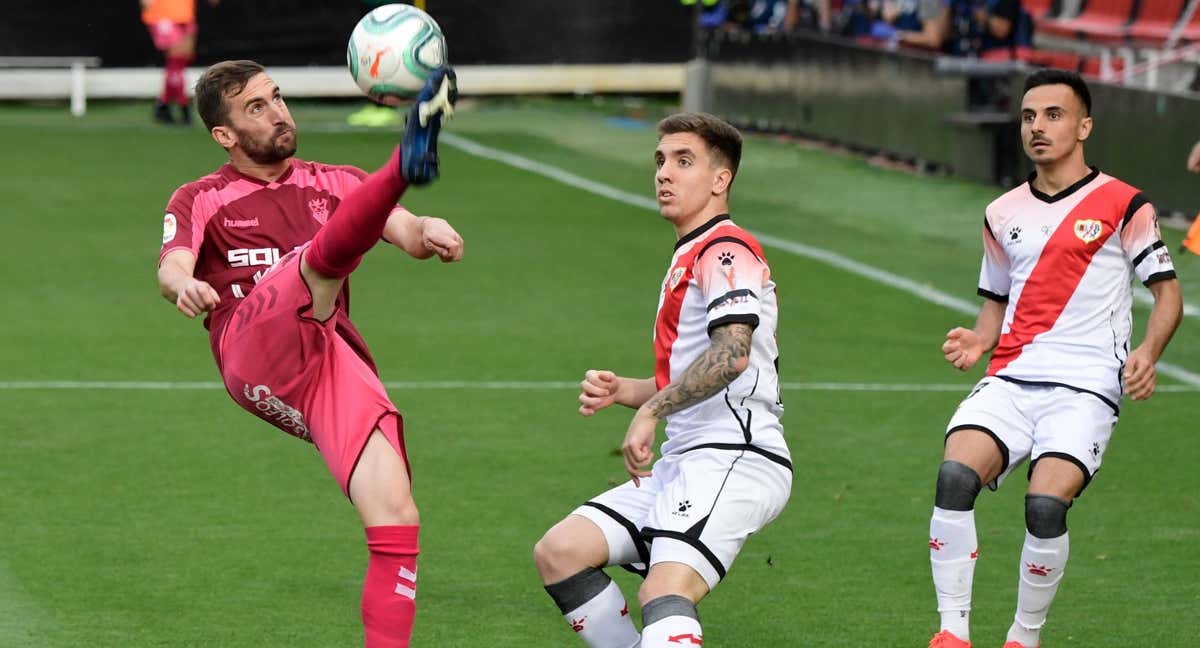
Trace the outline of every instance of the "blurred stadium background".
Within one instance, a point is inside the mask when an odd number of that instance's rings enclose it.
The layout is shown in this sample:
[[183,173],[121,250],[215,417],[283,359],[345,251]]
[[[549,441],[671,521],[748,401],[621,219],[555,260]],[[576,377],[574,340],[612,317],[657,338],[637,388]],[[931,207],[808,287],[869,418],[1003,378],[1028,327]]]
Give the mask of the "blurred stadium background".
[[[629,419],[624,410],[580,420],[573,385],[589,366],[649,376],[651,322],[672,239],[650,196],[655,120],[681,108],[711,110],[747,129],[746,151],[733,200],[734,217],[763,239],[783,297],[780,336],[787,428],[797,466],[792,502],[777,522],[752,540],[729,577],[700,608],[713,646],[918,646],[936,629],[925,536],[944,422],[980,371],[963,376],[945,367],[938,351],[945,330],[974,321],[980,214],[988,202],[1028,172],[1015,132],[1020,80],[1031,65],[1056,65],[1087,73],[1097,105],[1088,161],[1144,189],[1160,209],[1185,293],[1186,318],[1160,367],[1160,393],[1146,403],[1127,403],[1103,472],[1071,514],[1072,563],[1045,634],[1048,646],[1195,646],[1200,636],[1200,500],[1188,481],[1200,459],[1194,420],[1200,387],[1200,335],[1195,329],[1200,259],[1178,249],[1200,200],[1184,160],[1200,135],[1197,85],[1198,0],[1025,0],[1012,15],[1012,37],[990,49],[960,40],[962,25],[935,49],[909,46],[896,30],[920,30],[938,13],[915,2],[599,0],[578,2],[425,0],[444,30],[466,99],[444,142],[444,179],[405,198],[410,209],[450,219],[467,240],[467,258],[453,267],[373,253],[354,277],[355,317],[405,418],[423,524],[422,591],[415,646],[563,646],[574,641],[539,585],[529,554],[541,532],[579,502],[624,476],[616,451]],[[310,448],[241,413],[221,391],[202,328],[160,301],[153,277],[162,209],[172,190],[225,161],[202,127],[161,126],[150,119],[162,72],[135,2],[53,3],[15,0],[0,19],[0,178],[6,316],[0,329],[0,647],[147,646],[347,646],[359,642],[358,601],[364,555],[358,522]],[[366,104],[344,70],[344,39],[371,2],[299,0],[198,2],[198,56],[188,84],[209,62],[255,57],[279,80],[299,126],[300,157],[372,167],[382,160],[398,131],[351,124]],[[1023,535],[1020,479],[980,503],[975,643],[1000,642],[1015,600],[1014,567]],[[1145,323],[1147,294],[1139,288],[1134,340]],[[617,579],[632,597],[637,583],[622,573]]]

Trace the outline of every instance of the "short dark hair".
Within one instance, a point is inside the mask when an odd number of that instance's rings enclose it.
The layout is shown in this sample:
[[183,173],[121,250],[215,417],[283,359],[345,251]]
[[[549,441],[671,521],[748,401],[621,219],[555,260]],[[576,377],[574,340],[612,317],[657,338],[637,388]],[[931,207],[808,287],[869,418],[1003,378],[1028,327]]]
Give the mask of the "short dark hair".
[[735,178],[740,163],[742,144],[742,137],[739,131],[730,124],[711,114],[699,112],[700,113],[680,113],[668,116],[658,123],[659,137],[679,133],[692,133],[704,140],[711,152],[715,152],[718,161],[728,165]]
[[249,80],[258,74],[265,72],[265,68],[259,63],[249,60],[234,60],[220,62],[209,67],[197,81],[194,92],[196,100],[197,111],[208,130],[221,125],[228,125],[230,110],[224,99],[242,91]]
[[1048,68],[1036,71],[1028,76],[1025,81],[1023,94],[1036,87],[1047,85],[1061,84],[1069,86],[1085,107],[1086,115],[1090,116],[1092,108],[1091,95],[1086,83],[1077,72]]

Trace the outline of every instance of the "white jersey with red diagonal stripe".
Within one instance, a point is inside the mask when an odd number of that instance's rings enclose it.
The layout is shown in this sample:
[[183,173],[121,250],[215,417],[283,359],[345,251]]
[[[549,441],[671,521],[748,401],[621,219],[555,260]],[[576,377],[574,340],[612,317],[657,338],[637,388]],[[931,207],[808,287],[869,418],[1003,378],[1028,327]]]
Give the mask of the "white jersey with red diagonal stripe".
[[1094,168],[1088,176],[1053,197],[1042,193],[1027,182],[996,199],[986,210],[983,237],[985,251],[980,276],[979,295],[1007,303],[1000,340],[992,355],[987,374],[1018,382],[1062,385],[1097,394],[1116,409],[1122,394],[1120,374],[1128,354],[1132,327],[1132,278],[1135,274],[1145,285],[1176,277],[1171,258],[1161,238],[1155,209],[1138,190]]
[[661,390],[680,376],[710,345],[709,331],[728,323],[745,323],[754,327],[748,368],[724,390],[703,401],[667,417],[666,440],[661,450],[664,455],[705,445],[753,446],[787,460],[789,456],[780,419],[783,410],[779,392],[776,333],[778,309],[774,282],[759,242],[724,215],[714,218],[679,240],[663,283],[654,333],[657,388]]

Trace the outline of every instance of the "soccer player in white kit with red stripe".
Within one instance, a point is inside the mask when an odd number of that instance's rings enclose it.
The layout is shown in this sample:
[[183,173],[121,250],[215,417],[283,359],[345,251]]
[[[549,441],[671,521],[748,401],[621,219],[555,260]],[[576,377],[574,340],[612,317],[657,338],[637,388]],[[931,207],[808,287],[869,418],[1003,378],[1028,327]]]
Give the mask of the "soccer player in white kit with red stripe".
[[[1155,364],[1182,319],[1182,298],[1169,253],[1161,240],[1155,209],[1138,190],[1085,164],[1083,146],[1092,128],[1090,92],[1076,73],[1044,69],[1027,78],[1020,114],[1023,146],[1037,169],[1027,182],[1001,196],[987,208],[983,233],[984,251],[978,294],[986,298],[973,329],[956,328],[948,332],[943,348],[946,360],[965,371],[991,349],[987,374],[961,404],[949,422],[929,534],[930,558],[942,627],[930,642],[931,648],[969,648],[969,616],[974,565],[979,554],[974,521],[974,502],[984,483],[994,490],[1018,464],[1030,458],[1029,485],[1025,501],[1026,536],[1020,560],[1017,610],[1003,648],[1035,648],[1067,562],[1069,544],[1066,523],[1067,510],[1097,472],[1117,420],[1123,394],[1139,401],[1150,397],[1155,389]],[[1130,350],[1132,323],[1131,281],[1135,276],[1151,290],[1155,301],[1141,344]]]
[[[534,549],[535,562],[547,590],[574,631],[591,648],[656,648],[703,645],[703,633],[695,606],[722,579],[747,538],[778,516],[789,498],[792,477],[790,457],[783,437],[775,332],[778,309],[773,281],[760,244],[728,217],[728,194],[741,156],[741,136],[732,126],[708,114],[679,114],[659,123],[655,181],[660,213],[674,225],[678,239],[662,285],[654,333],[655,377],[643,379],[624,378],[607,371],[588,370],[581,384],[580,411],[585,417],[615,403],[638,409],[621,448],[631,480],[591,499],[547,532]],[[623,594],[602,569],[616,564],[646,577],[638,593],[644,628],[640,635],[632,623]],[[657,422],[667,420],[661,459],[650,466]]]

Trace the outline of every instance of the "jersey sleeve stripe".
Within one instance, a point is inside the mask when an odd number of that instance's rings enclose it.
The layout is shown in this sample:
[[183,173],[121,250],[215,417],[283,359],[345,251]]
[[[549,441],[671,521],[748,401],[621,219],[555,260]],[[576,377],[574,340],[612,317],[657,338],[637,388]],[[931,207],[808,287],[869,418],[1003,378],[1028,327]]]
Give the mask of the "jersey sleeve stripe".
[[721,236],[713,239],[705,244],[695,258],[698,260],[704,255],[707,250],[716,245],[723,242],[729,242],[738,244],[746,248],[758,261],[763,262],[763,260],[746,241],[736,237],[728,236]]
[[1176,278],[1177,276],[1174,270],[1165,271],[1156,273],[1149,276],[1143,283],[1143,285],[1148,286],[1157,282]]
[[1122,222],[1122,228],[1129,223],[1132,218],[1139,209],[1150,202],[1148,198],[1143,193],[1139,192],[1131,198],[1130,202],[1125,212]]
[[1000,295],[982,288],[977,288],[977,295],[1001,303],[1006,303],[1010,300],[1008,295]]
[[1149,246],[1142,251],[1133,259],[1132,264],[1135,269],[1147,257],[1156,250],[1166,247],[1165,243],[1160,239]]
[[713,330],[721,326],[734,323],[740,323],[750,325],[752,329],[757,327],[759,323],[759,316],[756,314],[730,314],[709,322],[707,329],[710,336]]
[[711,311],[715,308],[719,307],[727,301],[737,297],[748,296],[758,300],[758,296],[750,289],[736,289],[728,292],[714,299],[708,306],[706,310]]

